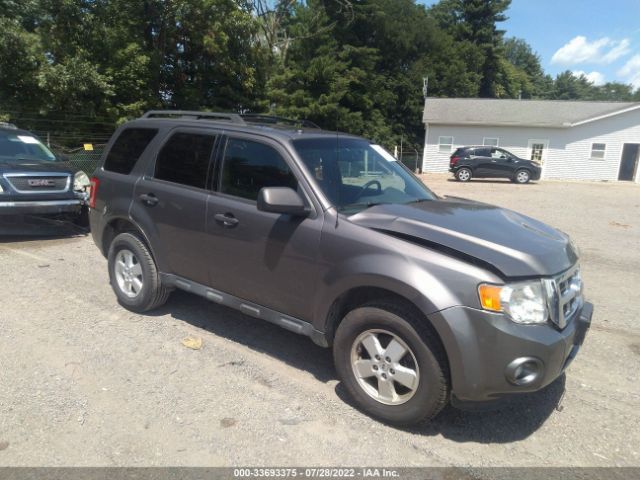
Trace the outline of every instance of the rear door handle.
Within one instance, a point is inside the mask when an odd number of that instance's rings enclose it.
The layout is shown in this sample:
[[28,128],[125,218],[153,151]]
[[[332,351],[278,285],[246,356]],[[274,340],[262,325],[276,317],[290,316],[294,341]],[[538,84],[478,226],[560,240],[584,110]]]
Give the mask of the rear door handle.
[[159,201],[157,197],[152,193],[148,193],[150,194],[141,194],[139,197],[144,204],[148,206],[155,206]]
[[239,222],[239,220],[229,213],[224,214],[221,213],[219,214],[214,215],[214,219],[218,222],[224,224],[222,225],[226,227],[229,228],[235,227]]

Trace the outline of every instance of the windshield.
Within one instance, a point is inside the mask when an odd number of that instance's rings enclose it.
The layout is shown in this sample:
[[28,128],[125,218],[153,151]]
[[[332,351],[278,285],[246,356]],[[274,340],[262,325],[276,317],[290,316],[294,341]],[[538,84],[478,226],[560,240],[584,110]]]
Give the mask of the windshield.
[[43,144],[35,137],[25,132],[14,132],[0,131],[0,162],[5,163],[20,163],[25,161],[38,162],[45,162],[56,161],[55,155]]
[[293,141],[294,146],[309,172],[313,176],[325,195],[339,211],[352,214],[374,205],[383,204],[404,204],[432,200],[437,197],[382,147],[361,139],[337,137],[324,137],[326,138],[302,139]]

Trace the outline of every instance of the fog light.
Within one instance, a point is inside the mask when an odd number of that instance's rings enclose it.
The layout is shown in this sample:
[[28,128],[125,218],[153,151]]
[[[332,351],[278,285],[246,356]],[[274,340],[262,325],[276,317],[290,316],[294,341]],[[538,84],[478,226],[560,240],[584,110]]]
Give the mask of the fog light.
[[508,381],[513,384],[519,386],[523,386],[531,384],[538,380],[541,376],[543,372],[543,366],[541,361],[533,357],[522,357],[512,361],[506,368],[505,375]]

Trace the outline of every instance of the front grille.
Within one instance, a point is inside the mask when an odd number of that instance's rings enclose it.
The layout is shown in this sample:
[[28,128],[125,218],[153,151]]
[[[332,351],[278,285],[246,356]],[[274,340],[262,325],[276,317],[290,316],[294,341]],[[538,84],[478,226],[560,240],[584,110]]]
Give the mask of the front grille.
[[544,283],[547,295],[551,321],[563,330],[583,304],[583,286],[580,274],[579,266],[576,265],[565,272],[551,279],[544,279]]
[[68,190],[70,185],[70,174],[52,175],[15,175],[7,174],[5,177],[9,183],[17,192],[24,193],[43,193],[64,192]]

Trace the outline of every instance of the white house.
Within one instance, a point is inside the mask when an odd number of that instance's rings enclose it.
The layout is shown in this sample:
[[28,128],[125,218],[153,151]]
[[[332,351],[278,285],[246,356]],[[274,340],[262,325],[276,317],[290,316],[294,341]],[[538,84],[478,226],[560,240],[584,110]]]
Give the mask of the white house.
[[539,160],[543,165],[542,178],[553,179],[623,180],[640,182],[639,158],[640,154],[640,103],[626,102],[602,102],[443,98],[442,98],[426,98],[423,120],[426,128],[425,146],[423,157],[423,172],[447,172],[451,154],[457,147],[471,145],[494,145],[502,147],[523,158]]

